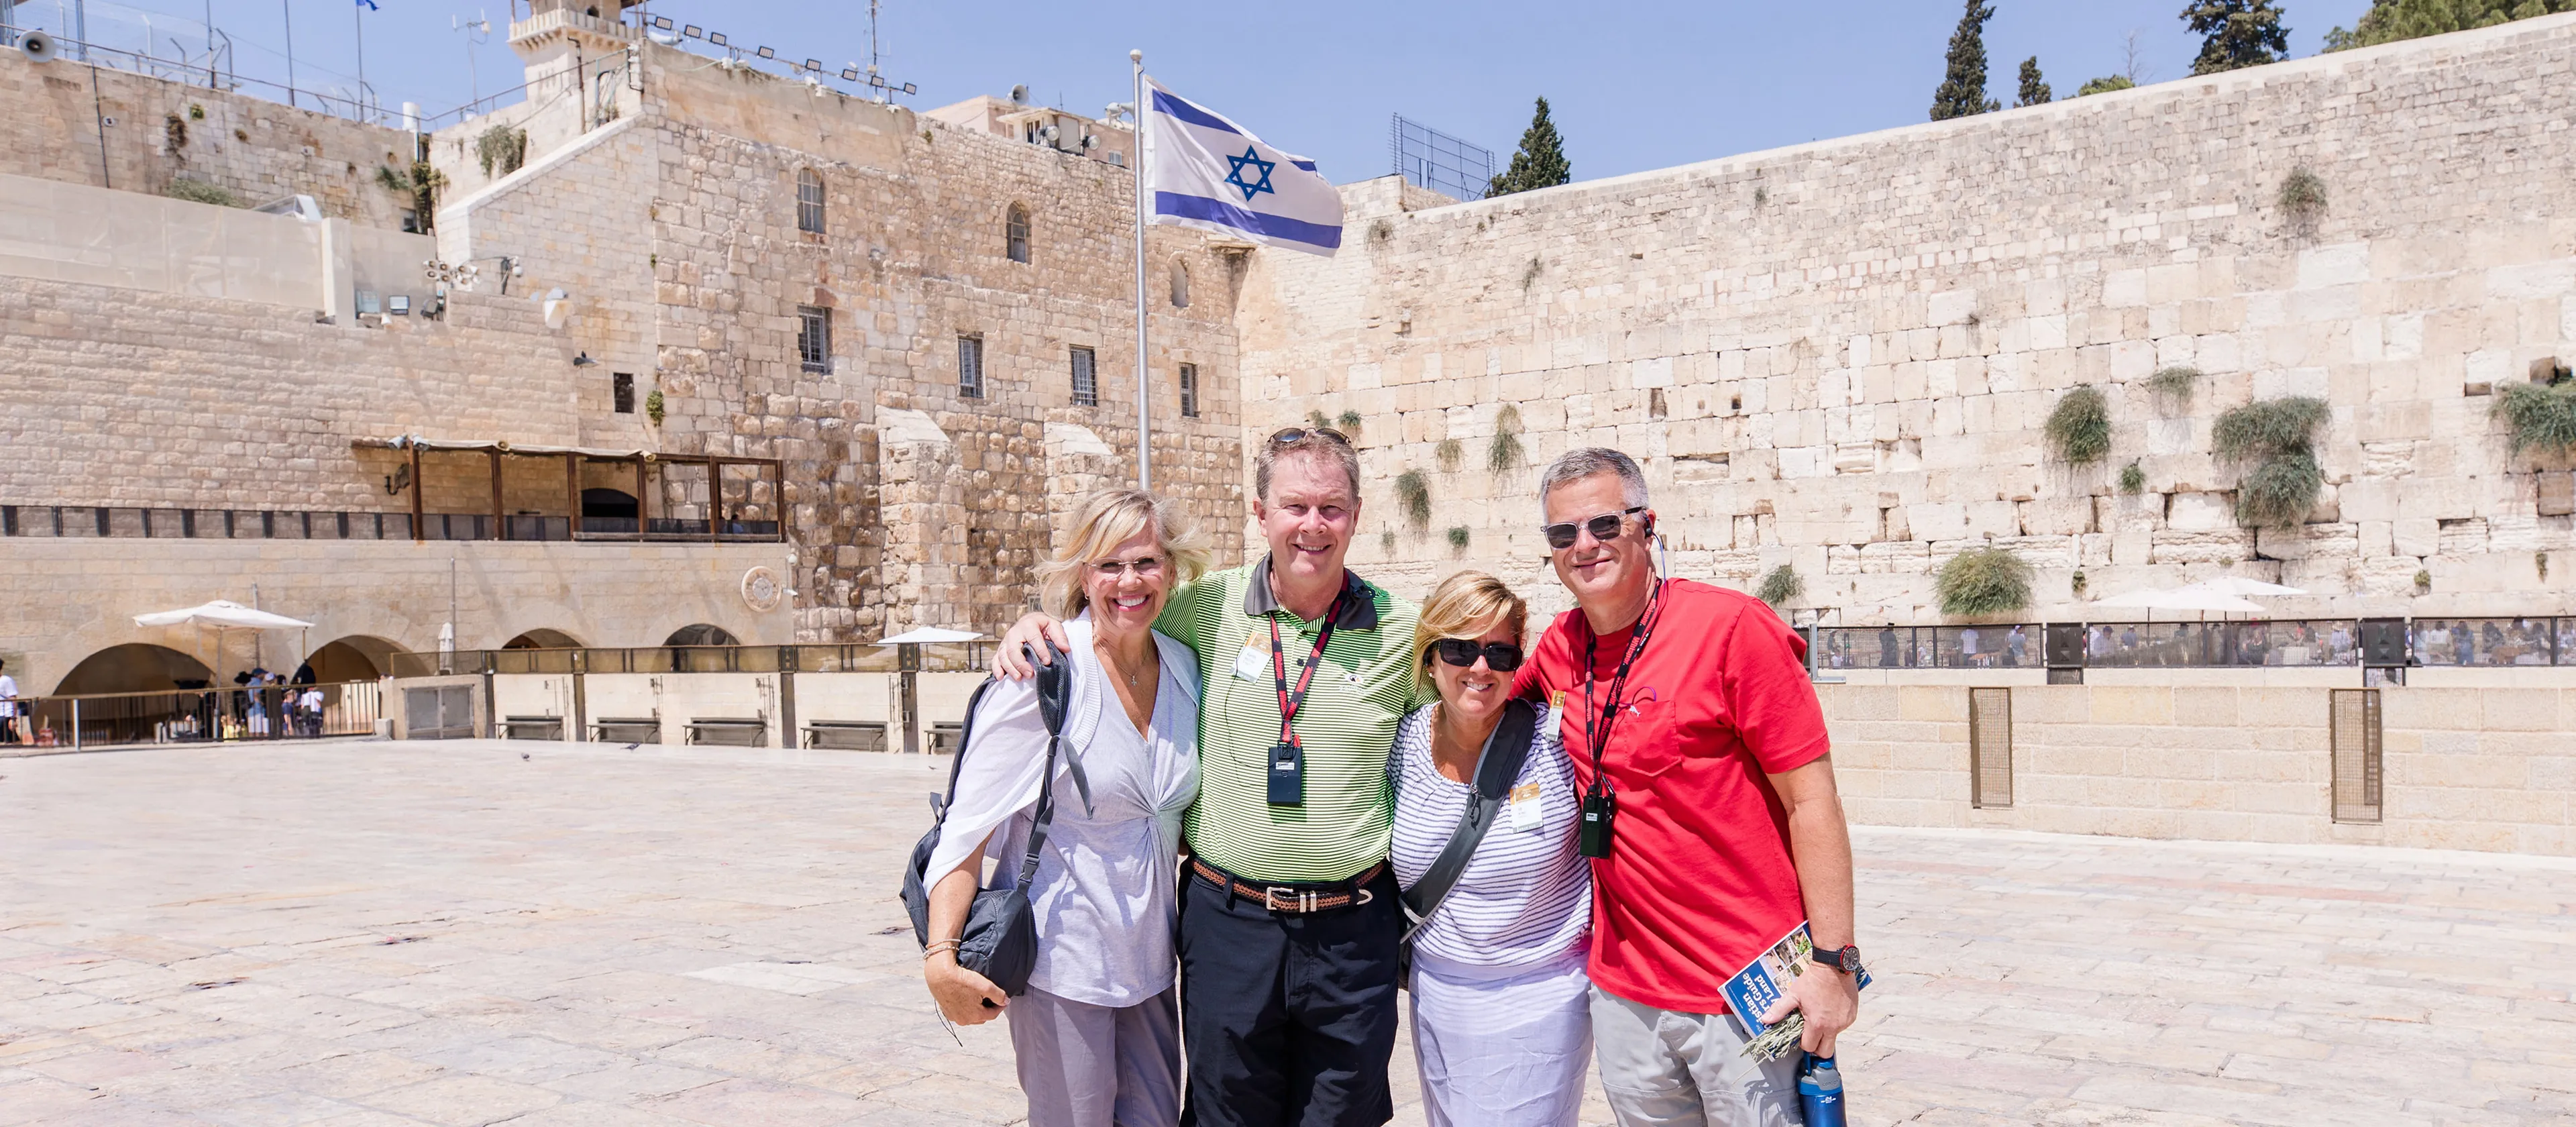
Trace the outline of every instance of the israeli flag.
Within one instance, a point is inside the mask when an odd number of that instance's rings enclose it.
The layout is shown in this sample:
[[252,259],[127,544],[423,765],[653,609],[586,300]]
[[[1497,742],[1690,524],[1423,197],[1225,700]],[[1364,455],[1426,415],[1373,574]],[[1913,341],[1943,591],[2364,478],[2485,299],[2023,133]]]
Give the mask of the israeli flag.
[[1144,130],[1145,172],[1152,224],[1193,227],[1242,237],[1262,245],[1330,256],[1342,242],[1343,207],[1339,195],[1310,160],[1279,151],[1219,114],[1177,96],[1148,78],[1151,103]]

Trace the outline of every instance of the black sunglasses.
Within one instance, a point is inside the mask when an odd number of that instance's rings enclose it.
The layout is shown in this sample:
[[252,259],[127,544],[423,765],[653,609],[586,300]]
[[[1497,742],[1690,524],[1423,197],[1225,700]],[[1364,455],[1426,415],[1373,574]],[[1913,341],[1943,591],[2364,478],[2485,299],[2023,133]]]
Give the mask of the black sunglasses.
[[1589,531],[1595,540],[1606,543],[1617,539],[1621,533],[1625,517],[1645,512],[1647,507],[1639,506],[1626,509],[1618,513],[1606,513],[1595,516],[1580,524],[1567,522],[1545,525],[1541,530],[1551,548],[1557,550],[1571,548],[1578,540],[1578,530]]
[[1518,645],[1503,643],[1481,643],[1465,639],[1441,639],[1432,643],[1430,651],[1448,665],[1464,668],[1472,667],[1481,654],[1489,668],[1497,672],[1510,672],[1516,670],[1523,662],[1523,651]]
[[1342,432],[1329,428],[1290,428],[1281,430],[1270,436],[1269,442],[1275,446],[1293,445],[1311,436],[1320,437],[1344,446],[1351,446],[1350,440]]

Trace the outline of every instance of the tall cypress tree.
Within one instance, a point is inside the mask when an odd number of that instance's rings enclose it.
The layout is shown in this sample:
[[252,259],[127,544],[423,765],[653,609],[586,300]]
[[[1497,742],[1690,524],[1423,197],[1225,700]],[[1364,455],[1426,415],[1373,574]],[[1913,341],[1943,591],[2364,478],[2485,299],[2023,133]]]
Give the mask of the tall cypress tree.
[[1930,114],[1931,120],[1943,120],[1999,110],[2001,103],[1986,96],[1987,58],[1982,39],[1983,25],[1995,15],[1995,8],[1978,0],[1966,0],[1964,15],[1949,44],[1945,78],[1936,91]]
[[2194,75],[2205,75],[2276,62],[2288,56],[2288,30],[2282,23],[2282,13],[2272,0],[2192,0],[2180,16],[2193,32],[2204,35],[2204,44],[2192,67]]
[[1541,97],[1536,100],[1534,116],[1506,170],[1491,179],[1486,194],[1490,197],[1570,183],[1570,163],[1564,153],[1561,139],[1551,119],[1547,99]]
[[2020,67],[2018,97],[2016,103],[2016,108],[2044,104],[2053,101],[2053,90],[2044,80],[2037,58],[2033,56],[2022,63]]

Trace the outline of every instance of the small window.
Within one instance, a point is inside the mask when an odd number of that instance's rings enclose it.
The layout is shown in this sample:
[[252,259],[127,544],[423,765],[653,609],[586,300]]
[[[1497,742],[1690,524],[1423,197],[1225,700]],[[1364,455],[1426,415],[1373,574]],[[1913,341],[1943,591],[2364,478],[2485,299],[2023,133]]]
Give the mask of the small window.
[[798,306],[799,324],[797,344],[802,370],[809,372],[831,372],[831,334],[830,311],[824,308],[808,306]]
[[1172,264],[1170,281],[1171,303],[1175,308],[1187,308],[1190,303],[1190,279],[1188,269],[1184,263],[1176,261]]
[[1097,406],[1099,401],[1094,349],[1083,346],[1073,346],[1071,350],[1072,397],[1075,406]]
[[1194,418],[1199,416],[1199,405],[1198,371],[1195,364],[1184,363],[1178,366],[1178,381],[1180,400],[1180,412],[1183,417]]
[[800,231],[819,234],[825,232],[825,204],[824,185],[819,175],[811,169],[799,169],[797,181],[797,205],[798,227]]
[[613,409],[615,413],[632,414],[636,411],[635,378],[632,373],[613,373],[612,378],[612,389]]
[[1006,252],[1011,261],[1022,263],[1030,263],[1030,219],[1028,209],[1023,205],[1013,203],[1008,210],[1006,224]]
[[985,396],[983,359],[984,341],[979,335],[959,335],[958,340],[958,365],[959,393],[961,397],[979,399]]

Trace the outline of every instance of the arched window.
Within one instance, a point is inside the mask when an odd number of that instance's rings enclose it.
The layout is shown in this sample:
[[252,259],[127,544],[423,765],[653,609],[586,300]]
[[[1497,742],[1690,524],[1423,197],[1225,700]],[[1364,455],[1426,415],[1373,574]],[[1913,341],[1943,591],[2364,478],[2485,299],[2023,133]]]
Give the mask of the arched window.
[[663,645],[676,647],[699,646],[733,646],[740,645],[738,638],[722,628],[711,624],[697,623],[681,628],[670,635]]
[[1006,251],[1011,261],[1023,263],[1030,263],[1030,219],[1028,209],[1023,205],[1015,203],[1009,207],[1006,222]]
[[1176,308],[1187,308],[1190,303],[1190,278],[1188,269],[1185,263],[1177,259],[1172,263],[1170,280],[1171,304]]
[[798,170],[796,187],[798,227],[800,231],[819,234],[825,232],[825,200],[824,185],[818,173],[808,167]]

